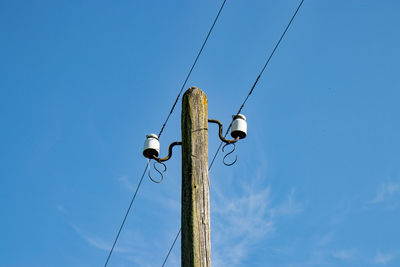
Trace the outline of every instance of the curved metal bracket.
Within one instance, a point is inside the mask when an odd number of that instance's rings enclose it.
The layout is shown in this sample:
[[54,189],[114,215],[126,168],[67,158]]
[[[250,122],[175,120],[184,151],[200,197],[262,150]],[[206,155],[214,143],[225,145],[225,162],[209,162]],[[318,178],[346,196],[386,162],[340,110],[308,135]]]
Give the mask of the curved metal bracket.
[[[172,151],[173,147],[178,145],[182,145],[182,142],[175,142],[171,143],[168,149],[168,154],[167,156],[163,158],[159,158],[153,155],[152,155],[151,159],[153,159],[156,161],[153,163],[153,167],[160,175],[161,176],[159,180],[153,179],[153,176],[152,178],[150,170],[149,168],[148,174],[149,178],[155,183],[160,183],[162,182],[164,178],[163,173],[165,173],[167,169],[167,168],[164,162],[168,160],[172,157]],[[158,164],[162,165],[163,169],[163,170],[158,169],[156,166],[156,164]]]
[[[162,182],[164,178],[163,173],[165,173],[167,169],[167,168],[165,164],[161,162],[156,161],[153,163],[153,167],[160,175],[161,176],[159,180],[154,179],[151,175],[150,170],[149,168],[148,174],[149,178],[155,183],[160,183]],[[159,164],[163,166],[164,168],[164,170],[160,171],[156,166],[156,164]]]
[[159,158],[153,155],[152,159],[153,159],[160,163],[164,162],[170,159],[172,155],[172,149],[173,147],[178,145],[182,145],[182,142],[174,142],[172,143],[171,143],[168,149],[168,154],[167,156],[163,158]]
[[238,137],[232,140],[225,139],[222,134],[222,128],[223,126],[221,122],[217,120],[212,119],[208,119],[209,124],[210,123],[213,123],[218,124],[219,128],[219,137],[221,140],[222,141],[227,144],[232,144],[237,142],[240,138]]
[[226,162],[226,157],[233,153],[236,149],[236,144],[234,143],[229,143],[225,144],[222,148],[222,151],[225,152],[225,147],[229,145],[233,145],[233,149],[229,152],[223,157],[223,162],[226,166],[230,166],[234,165],[237,161],[238,158],[236,154],[235,159],[233,162],[229,163]]

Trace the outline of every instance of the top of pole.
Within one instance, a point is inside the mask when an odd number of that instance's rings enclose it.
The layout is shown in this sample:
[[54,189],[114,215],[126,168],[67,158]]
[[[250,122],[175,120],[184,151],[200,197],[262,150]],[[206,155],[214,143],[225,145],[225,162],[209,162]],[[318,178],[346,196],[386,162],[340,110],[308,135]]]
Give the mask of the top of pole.
[[186,101],[188,95],[194,95],[198,94],[199,95],[203,95],[204,102],[203,104],[207,106],[208,103],[206,94],[200,89],[195,86],[193,86],[191,87],[185,91],[185,92],[182,99],[184,99],[181,101]]
[[194,92],[192,91],[198,90],[203,91],[195,86],[193,86],[191,87],[190,88],[186,90],[184,94],[188,94]]

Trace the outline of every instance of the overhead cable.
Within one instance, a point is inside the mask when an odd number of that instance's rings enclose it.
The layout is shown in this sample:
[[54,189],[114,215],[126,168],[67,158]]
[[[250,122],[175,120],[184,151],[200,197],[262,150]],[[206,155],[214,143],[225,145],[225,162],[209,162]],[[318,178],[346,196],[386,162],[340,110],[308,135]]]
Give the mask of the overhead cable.
[[267,60],[256,79],[248,94],[240,107],[237,113],[238,114],[240,113],[247,101],[249,97],[253,92],[254,89],[260,78],[270,61],[275,52],[280,44],[286,33],[293,21],[302,5],[304,1],[305,0],[301,0],[297,8],[286,27],[282,34],[271,53],[270,54]]
[[[241,112],[249,97],[253,92],[255,87],[264,71],[269,63],[272,57],[280,44],[286,33],[293,21],[302,5],[304,1],[305,0],[301,0],[297,8],[286,27],[268,58],[252,86],[250,90],[245,99],[241,105],[237,113],[238,114]],[[171,246],[167,255],[162,265],[162,267],[164,266],[175,244],[177,239],[181,232],[181,228],[180,228],[176,236],[174,241]],[[220,150],[223,143],[222,140],[216,152],[213,157],[213,158],[209,167],[209,171],[210,170]],[[225,139],[232,125],[232,123],[231,123],[228,128],[224,137]]]
[[110,259],[112,253],[119,237],[122,229],[124,225],[128,215],[131,209],[133,203],[136,197],[138,191],[140,187],[150,162],[150,160],[148,160],[140,180],[133,196],[126,212],[120,227],[109,253],[106,261],[104,266],[106,267]]
[[[165,121],[162,126],[158,136],[159,139],[164,130],[171,115],[172,114],[185,86],[204,48],[221,13],[224,7],[227,0],[224,0],[213,22],[211,27],[208,32],[204,41],[203,42],[201,47],[186,77],[179,92]],[[144,170],[143,174],[141,178],[134,194],[132,198],[123,220],[116,237],[114,241],[108,256],[104,266],[106,267],[110,259],[111,255],[113,251],[122,229],[124,225],[130,210],[135,199],[147,169],[149,165],[149,160]]]
[[207,35],[190,69],[185,79],[179,92],[165,121],[162,126],[160,131],[158,135],[158,138],[160,138],[169,119],[172,114],[179,99],[194,68],[203,50],[216,23],[224,7],[226,0],[224,0],[216,16],[210,29],[209,30]]
[[165,264],[175,244],[181,232],[181,228],[180,228],[171,246],[165,259],[164,260],[163,265],[162,263],[162,267],[164,267]]

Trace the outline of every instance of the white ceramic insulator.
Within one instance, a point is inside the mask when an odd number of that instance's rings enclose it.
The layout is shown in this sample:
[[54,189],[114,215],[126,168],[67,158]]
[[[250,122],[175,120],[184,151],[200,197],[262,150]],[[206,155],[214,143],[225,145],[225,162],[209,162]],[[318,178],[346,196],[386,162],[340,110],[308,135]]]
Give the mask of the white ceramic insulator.
[[154,155],[157,157],[159,156],[160,150],[160,144],[158,138],[158,136],[154,134],[150,134],[146,136],[146,139],[144,143],[143,154],[145,157],[149,157],[150,155]]
[[246,137],[247,133],[247,123],[246,118],[244,115],[240,114],[238,114],[234,119],[232,123],[231,132],[231,136],[235,138],[238,136],[242,139]]

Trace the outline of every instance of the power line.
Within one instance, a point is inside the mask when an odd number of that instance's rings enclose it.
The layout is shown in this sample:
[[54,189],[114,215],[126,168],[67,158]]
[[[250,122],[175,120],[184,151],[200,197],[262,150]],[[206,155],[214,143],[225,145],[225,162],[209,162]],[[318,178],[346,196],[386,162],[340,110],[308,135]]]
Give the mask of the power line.
[[216,16],[210,29],[209,30],[207,35],[195,59],[191,67],[189,72],[186,77],[179,92],[165,121],[161,128],[161,129],[158,135],[158,138],[160,138],[167,123],[171,115],[172,114],[177,103],[183,90],[184,89],[189,78],[198,60],[198,59],[202,52],[215,25],[224,7],[226,0],[224,0]]
[[[217,150],[213,157],[213,158],[209,167],[209,171],[210,170],[213,164],[220,149],[223,143],[222,141],[221,141]],[[232,122],[231,122],[226,132],[225,133],[224,137],[225,139],[232,125]],[[239,112],[238,113],[239,115]]]
[[142,175],[135,192],[132,198],[129,206],[127,210],[125,215],[118,232],[108,256],[104,266],[106,267],[108,263],[115,246],[126,220],[131,208],[134,201],[136,197],[138,191],[140,187],[147,169],[149,165],[150,161],[148,159],[148,161]]
[[[293,21],[302,5],[304,1],[305,0],[301,0],[290,20],[280,37],[278,41],[270,54],[267,60],[256,79],[251,88],[248,94],[238,110],[237,113],[238,114],[241,112],[248,99],[253,92],[255,87],[270,61],[285,35]],[[221,141],[219,146],[214,156],[210,165],[210,169],[213,164],[216,157],[219,152],[223,142]],[[226,138],[227,135],[232,125],[232,122],[231,122],[226,132],[224,137]]]
[[[181,232],[181,228],[180,228],[170,248],[162,265],[162,267],[164,267],[165,264],[175,244]],[[210,165],[208,169],[210,172],[210,170],[215,159],[216,155],[214,155],[214,158]],[[225,136],[226,138],[226,133]]]
[[[188,80],[201,54],[218,19],[224,7],[226,0],[224,0],[213,22],[211,27],[208,32],[204,41],[203,42],[201,47],[191,67],[189,72],[186,77],[180,90],[164,123],[163,124],[157,138],[160,138],[163,131],[170,117],[173,112],[182,92],[185,87]],[[104,266],[106,267],[110,259],[112,253],[126,220],[141,184],[147,169],[149,165],[149,160],[145,168],[141,178],[127,210],[118,232],[110,251]],[[174,241],[175,245],[176,240],[179,235],[180,231]],[[172,250],[173,245],[170,249]],[[163,265],[166,263],[164,261]],[[169,257],[167,256],[166,260]]]
[[[267,60],[256,79],[248,94],[239,109],[237,113],[238,114],[240,113],[247,101],[249,97],[253,92],[255,87],[264,71],[269,63],[276,50],[284,37],[286,33],[293,21],[302,5],[304,1],[305,0],[301,0],[297,8],[286,27]],[[161,267],[165,267],[164,266],[175,244],[177,239],[181,232],[181,228],[180,228],[176,236],[174,241],[171,246],[167,255]],[[222,140],[216,152],[213,157],[213,158],[209,167],[209,172],[214,162],[218,154],[223,143]],[[225,139],[232,125],[232,123],[231,122],[224,136]]]
[[238,114],[240,113],[243,108],[249,97],[252,93],[259,79],[263,73],[270,61],[276,50],[280,44],[286,33],[293,21],[302,5],[304,1],[305,0],[301,0],[297,8],[286,27],[277,43],[276,44],[273,50],[269,56],[261,71],[258,76],[245,99],[239,109],[237,113]]
[[164,267],[165,264],[175,244],[181,232],[181,228],[180,228],[171,246],[165,259],[162,265],[162,267]]
[[[237,113],[238,114],[241,112],[249,97],[253,92],[255,87],[270,61],[275,52],[280,44],[286,33],[293,21],[302,5],[304,1],[305,0],[301,0],[297,8],[286,27],[275,46],[264,65],[256,79],[249,92],[239,109]],[[213,164],[216,157],[219,152],[223,143],[221,140],[219,147],[218,147],[216,152],[211,163],[210,167],[210,169]],[[225,134],[224,139],[227,135],[232,125],[232,122],[231,122]]]

